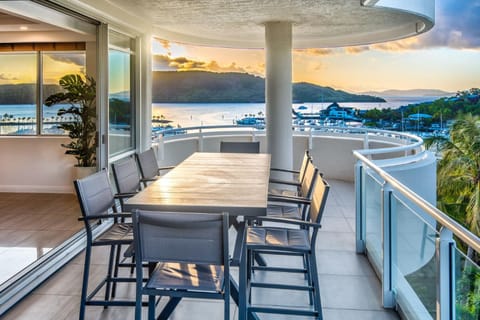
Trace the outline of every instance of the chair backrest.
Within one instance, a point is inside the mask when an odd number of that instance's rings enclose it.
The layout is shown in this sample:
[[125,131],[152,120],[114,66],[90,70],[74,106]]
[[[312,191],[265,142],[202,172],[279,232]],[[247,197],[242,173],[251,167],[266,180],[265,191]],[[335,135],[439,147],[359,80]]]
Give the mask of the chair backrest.
[[315,183],[310,206],[309,217],[309,221],[316,223],[320,223],[328,196],[330,187],[327,181],[319,174],[317,174],[317,178]]
[[179,212],[158,212],[137,210],[133,215],[135,250],[140,255],[136,258],[141,261],[158,262],[156,261],[223,265],[228,268],[228,214],[191,213]]
[[113,193],[107,171],[105,169],[84,178],[74,181],[75,190],[79,201],[82,214],[85,217],[101,214],[108,213],[109,209],[113,207],[115,202]]
[[136,156],[140,171],[142,178],[146,179],[150,179],[155,177],[158,176],[159,172],[159,168],[156,156],[154,150],[151,148],[141,153],[137,154],[136,155]]
[[306,198],[310,198],[314,188],[315,181],[317,177],[318,173],[318,168],[315,167],[312,161],[309,160],[307,163],[303,179],[300,186],[300,194],[301,196]]
[[301,166],[299,170],[298,179],[299,182],[302,183],[304,178],[307,166],[309,162],[313,162],[313,161],[308,150],[305,150],[305,151]]
[[251,142],[239,142],[221,141],[220,146],[220,152],[231,153],[259,153],[260,151],[260,145],[259,141]]
[[135,159],[131,156],[119,160],[111,165],[116,187],[119,193],[132,193],[137,192],[140,188],[140,178],[138,168]]

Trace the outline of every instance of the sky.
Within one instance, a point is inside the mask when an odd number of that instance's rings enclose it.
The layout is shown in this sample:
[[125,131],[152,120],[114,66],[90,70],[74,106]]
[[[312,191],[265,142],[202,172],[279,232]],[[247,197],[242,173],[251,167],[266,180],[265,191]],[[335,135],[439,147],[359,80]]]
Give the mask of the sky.
[[[480,87],[480,0],[436,0],[436,9],[435,26],[428,32],[417,37],[397,41],[365,46],[338,48],[314,48],[303,50],[293,50],[293,82],[307,82],[353,92],[381,91],[392,89],[402,90],[415,89],[437,89],[449,92],[455,92]],[[264,51],[259,49],[231,49],[194,46],[170,42],[155,37],[153,44],[153,70],[176,70],[180,71],[199,70],[218,72],[244,72],[264,77],[265,70]]]

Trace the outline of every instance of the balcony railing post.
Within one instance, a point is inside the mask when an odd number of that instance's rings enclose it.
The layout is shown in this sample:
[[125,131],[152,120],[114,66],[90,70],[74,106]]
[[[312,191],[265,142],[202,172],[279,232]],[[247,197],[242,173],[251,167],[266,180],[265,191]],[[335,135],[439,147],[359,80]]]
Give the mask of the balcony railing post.
[[165,160],[165,147],[164,138],[163,134],[159,134],[157,140],[157,156],[158,160],[162,161]]
[[203,152],[203,137],[202,128],[199,129],[198,138],[198,150],[199,152]]
[[440,235],[436,240],[437,275],[438,273],[437,282],[437,289],[436,318],[438,320],[446,320],[455,319],[455,244],[452,231],[444,227],[442,227],[440,231]]
[[311,150],[312,150],[313,144],[313,127],[310,127],[309,133],[308,144],[308,149]]
[[383,248],[383,267],[382,284],[383,294],[382,298],[384,308],[394,308],[396,303],[394,293],[395,283],[395,275],[393,271],[396,244],[395,240],[395,221],[394,217],[395,211],[395,203],[393,200],[393,191],[391,186],[387,183],[385,183],[382,189],[382,212],[381,216],[383,220],[382,228]]
[[365,188],[364,173],[364,169],[363,165],[361,161],[357,161],[355,165],[355,195],[356,217],[356,253],[365,253],[366,245],[365,241],[366,239],[366,225],[365,202]]

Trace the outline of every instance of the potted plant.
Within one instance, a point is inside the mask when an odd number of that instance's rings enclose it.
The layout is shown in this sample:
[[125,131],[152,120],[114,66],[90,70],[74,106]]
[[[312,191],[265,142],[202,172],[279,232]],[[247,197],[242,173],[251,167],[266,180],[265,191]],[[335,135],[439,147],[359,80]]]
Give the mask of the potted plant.
[[71,141],[61,146],[67,149],[64,154],[73,155],[77,160],[75,167],[85,168],[86,167],[96,167],[97,130],[96,129],[96,83],[94,79],[88,76],[84,77],[77,74],[69,74],[64,76],[59,81],[59,85],[65,90],[49,96],[45,101],[45,105],[50,106],[62,103],[67,103],[71,106],[67,108],[61,108],[56,114],[61,117],[68,114],[73,121],[60,123],[59,127],[67,132]]

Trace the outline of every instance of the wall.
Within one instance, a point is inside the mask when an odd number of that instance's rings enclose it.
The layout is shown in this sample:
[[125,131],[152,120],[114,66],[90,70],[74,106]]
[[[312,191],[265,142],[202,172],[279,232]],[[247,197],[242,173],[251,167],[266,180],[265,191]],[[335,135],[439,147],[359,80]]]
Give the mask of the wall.
[[[364,141],[362,136],[351,135],[331,134],[327,134],[319,136],[313,136],[311,154],[315,164],[328,180],[329,178],[353,182],[354,178],[354,170],[355,160],[352,151],[364,148]],[[195,135],[189,136],[182,136],[182,138],[172,137],[165,138],[164,145],[160,144],[158,158],[161,166],[169,166],[177,164],[194,152],[198,151],[211,152],[219,152],[220,141],[224,140],[233,141],[260,141],[260,151],[265,152],[266,145],[265,136],[256,135],[253,139],[250,134],[240,134],[236,133],[234,136],[222,135],[205,135],[201,138]],[[293,139],[293,168],[299,168],[303,157],[304,151],[309,148],[309,135],[295,135]],[[375,147],[379,148],[398,146],[395,142],[375,140]]]
[[73,157],[64,154],[65,150],[60,143],[66,143],[69,139],[65,137],[44,137],[0,137],[0,192],[20,192],[53,193],[68,193],[73,192],[73,172],[72,168],[76,161]]

